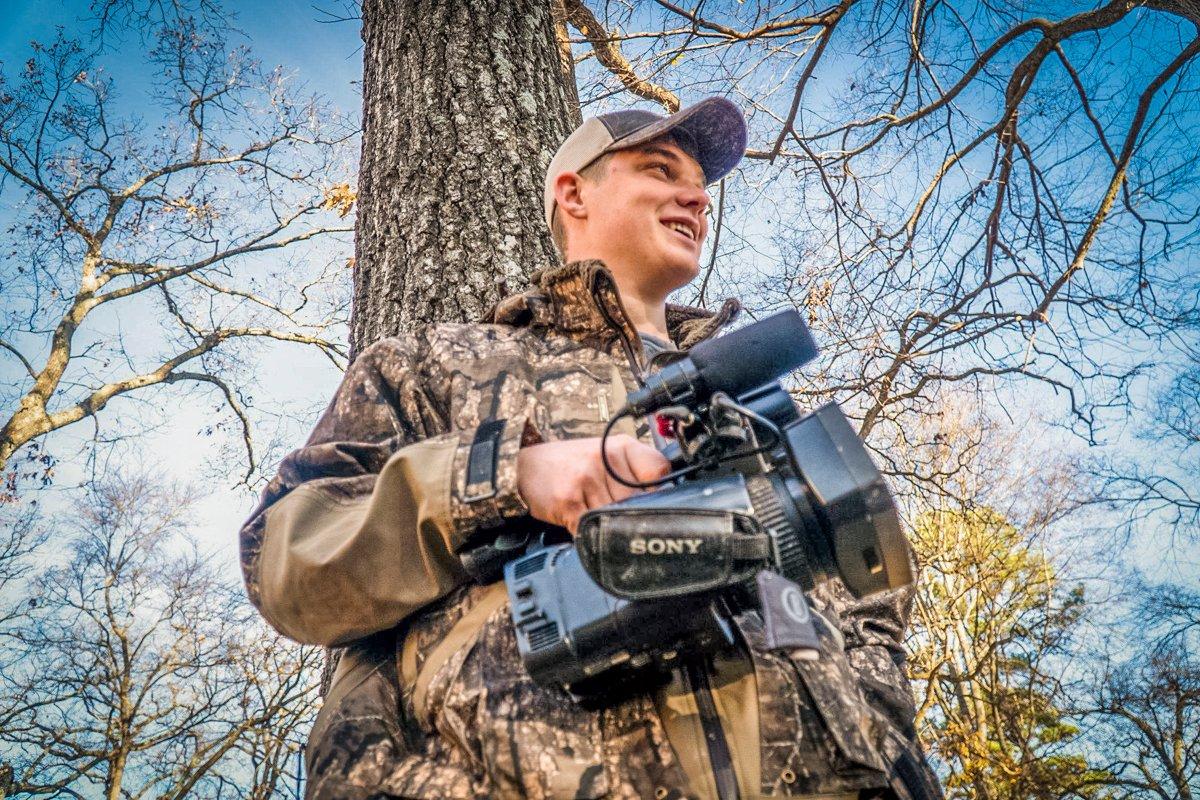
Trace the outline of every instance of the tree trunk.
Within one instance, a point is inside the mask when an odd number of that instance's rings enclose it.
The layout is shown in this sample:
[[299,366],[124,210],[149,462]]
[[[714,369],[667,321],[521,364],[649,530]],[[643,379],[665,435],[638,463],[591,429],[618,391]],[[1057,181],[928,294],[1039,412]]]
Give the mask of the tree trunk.
[[530,273],[558,260],[543,219],[542,190],[544,172],[554,151],[578,121],[578,105],[569,55],[564,59],[555,31],[563,26],[551,0],[474,0],[468,3],[431,0],[364,0],[362,9],[364,50],[364,122],[359,184],[351,343],[353,355],[378,338],[408,330],[422,322],[475,320],[497,299],[527,286]]
[[[499,298],[525,287],[534,270],[556,263],[558,258],[543,220],[542,189],[545,170],[556,148],[581,119],[561,0],[473,0],[469,3],[428,0],[363,0],[363,141],[358,184],[353,308],[351,318],[351,359],[376,340],[426,322],[475,320]],[[322,677],[322,696],[326,693],[339,656],[331,650]]]

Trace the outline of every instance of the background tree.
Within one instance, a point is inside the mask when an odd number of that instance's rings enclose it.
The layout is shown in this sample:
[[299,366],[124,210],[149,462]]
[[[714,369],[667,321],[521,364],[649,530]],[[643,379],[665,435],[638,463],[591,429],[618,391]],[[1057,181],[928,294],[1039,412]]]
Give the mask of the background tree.
[[1127,456],[1112,456],[1098,461],[1095,471],[1102,487],[1097,500],[1116,507],[1131,510],[1130,529],[1143,530],[1157,526],[1191,539],[1200,525],[1200,494],[1196,489],[1196,477],[1200,475],[1200,351],[1193,351],[1185,357],[1179,372],[1167,379],[1148,405],[1138,438],[1143,446],[1158,456],[1149,464]]
[[1112,762],[1108,765],[1120,798],[1189,799],[1200,796],[1200,670],[1194,655],[1200,645],[1200,594],[1176,585],[1138,581],[1132,585],[1134,602],[1127,625],[1139,633],[1134,647],[1112,647],[1096,678],[1090,702],[1079,702],[1084,719],[1096,728],[1095,737]]
[[541,203],[544,172],[554,151],[579,120],[570,57],[556,39],[556,11],[551,0],[494,0],[461,4],[416,0],[366,0],[361,8],[364,49],[363,143],[359,179],[351,345],[354,353],[381,337],[398,333],[422,322],[476,320],[495,300],[526,287],[531,272],[557,262]]
[[[34,509],[13,503],[0,503],[0,597],[6,597],[11,593],[19,591],[25,578],[33,568],[29,557],[45,543],[48,536]],[[25,604],[10,604],[0,609],[0,628],[12,626],[15,619],[24,613]]]
[[[178,13],[161,18],[145,31],[150,63],[159,71],[152,94],[163,114],[157,121],[119,113],[114,82],[98,68],[105,50],[66,37],[34,46],[34,56],[17,72],[8,64],[0,78],[0,178],[8,226],[0,266],[5,298],[0,324],[0,353],[11,365],[0,389],[0,470],[26,442],[98,414],[113,398],[144,395],[148,386],[185,382],[214,390],[238,419],[251,475],[256,461],[246,409],[249,379],[229,380],[253,341],[274,340],[314,345],[340,365],[345,350],[328,331],[339,319],[339,302],[322,290],[341,265],[300,246],[352,230],[344,219],[353,201],[345,147],[356,129],[318,101],[299,99],[282,71],[263,70],[244,48],[229,48],[215,26]],[[110,34],[128,10],[115,3],[99,24]]]
[[299,729],[310,721],[317,693],[312,668],[317,650],[297,648],[268,631],[245,599],[240,584],[222,577],[218,563],[199,552],[186,536],[193,496],[138,476],[96,484],[74,511],[55,522],[54,537],[65,544],[65,563],[45,570],[19,592],[9,585],[3,596],[6,605],[26,608],[21,621],[0,628],[0,749],[12,796],[197,797],[271,797],[295,763]]
[[1148,652],[1135,652],[1106,676],[1088,716],[1100,726],[1099,736],[1114,759],[1108,768],[1116,778],[1112,781],[1120,790],[1119,797],[1171,800],[1192,800],[1200,790],[1200,669],[1191,653],[1177,645]]
[[912,538],[923,567],[916,612],[916,636],[909,669],[923,688],[918,722],[928,743],[948,769],[947,789],[950,797],[1007,800],[1095,796],[1096,789],[1107,777],[1088,763],[1079,727],[1069,719],[1069,694],[1062,681],[1061,664],[1070,656],[1084,603],[1082,587],[1063,585],[1053,564],[1031,547],[1026,535],[989,507],[935,510],[918,517]]
[[[944,495],[911,500],[909,514],[914,521],[911,538],[921,569],[911,632],[909,670],[917,690],[919,733],[943,768],[949,797],[1002,800],[1099,797],[1109,776],[1096,761],[1074,711],[1081,682],[1071,671],[1074,653],[1087,641],[1087,606],[1082,585],[1065,577],[1054,555],[1068,546],[1053,524],[1069,520],[1084,506],[1078,471],[993,421],[973,397],[960,395],[945,403],[925,428],[911,432],[914,441],[935,443],[942,462],[928,467],[947,476]],[[896,443],[890,448],[896,458],[925,458],[932,448]]]

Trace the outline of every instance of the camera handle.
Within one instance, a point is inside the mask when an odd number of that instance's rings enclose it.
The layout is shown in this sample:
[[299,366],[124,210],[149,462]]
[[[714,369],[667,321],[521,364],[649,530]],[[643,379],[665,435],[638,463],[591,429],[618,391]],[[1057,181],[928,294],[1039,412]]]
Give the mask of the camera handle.
[[509,562],[540,549],[571,540],[570,534],[564,529],[526,517],[513,521],[502,527],[494,538],[460,551],[458,555],[463,567],[474,581],[481,585],[488,585],[502,579],[505,565]]

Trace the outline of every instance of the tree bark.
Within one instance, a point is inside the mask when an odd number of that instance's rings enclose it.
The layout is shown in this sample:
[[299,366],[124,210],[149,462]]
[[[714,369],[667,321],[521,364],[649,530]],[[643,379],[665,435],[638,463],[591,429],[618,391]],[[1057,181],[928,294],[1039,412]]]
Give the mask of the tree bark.
[[[562,0],[476,0],[466,3],[431,0],[362,0],[364,54],[362,151],[357,196],[356,242],[350,359],[376,340],[428,322],[474,320],[499,298],[526,287],[533,272],[559,260],[544,222],[542,191],[545,169],[558,146],[581,119]],[[320,694],[325,695],[339,656],[335,649],[326,662]]]
[[469,3],[446,3],[433,0],[364,0],[362,9],[364,120],[359,184],[353,311],[351,321],[352,356],[377,339],[427,322],[476,320],[495,300],[527,286],[530,273],[557,262],[542,210],[542,183],[552,153],[579,120],[571,59],[564,57],[555,33],[563,25],[554,0],[473,0]]

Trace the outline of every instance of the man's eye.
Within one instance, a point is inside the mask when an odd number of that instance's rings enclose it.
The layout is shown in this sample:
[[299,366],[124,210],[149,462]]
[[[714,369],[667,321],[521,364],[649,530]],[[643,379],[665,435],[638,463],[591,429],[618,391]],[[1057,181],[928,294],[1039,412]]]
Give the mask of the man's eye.
[[672,175],[670,168],[666,163],[660,162],[655,162],[650,164],[650,169],[660,170],[662,174],[668,177]]

